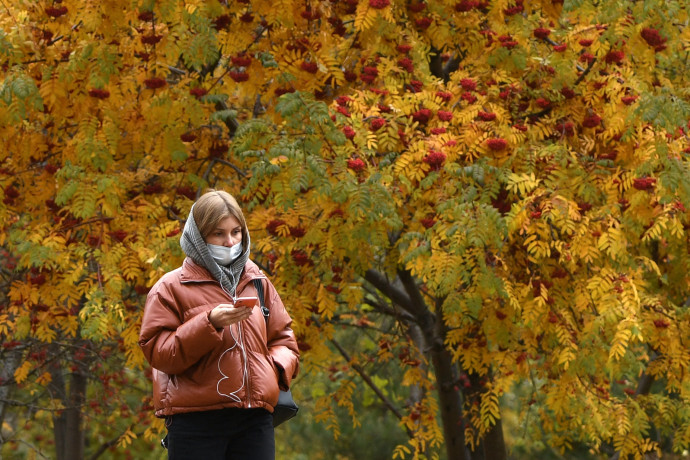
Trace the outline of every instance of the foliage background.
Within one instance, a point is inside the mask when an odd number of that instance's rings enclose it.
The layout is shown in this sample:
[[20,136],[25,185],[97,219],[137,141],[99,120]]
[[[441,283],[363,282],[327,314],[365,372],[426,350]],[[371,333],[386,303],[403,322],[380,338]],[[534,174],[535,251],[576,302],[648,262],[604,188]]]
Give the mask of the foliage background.
[[3,2],[0,20],[0,219],[1,451],[4,457],[131,458],[155,457],[163,422],[151,416],[149,372],[136,343],[146,291],[162,274],[180,264],[179,231],[193,201],[206,186],[221,187],[238,196],[248,214],[255,260],[265,267],[289,305],[303,354],[303,373],[294,390],[303,403],[303,415],[286,429],[298,442],[279,446],[286,459],[319,451],[354,456],[358,451],[396,458],[606,457],[678,456],[690,448],[688,268],[689,180],[688,7],[685,1],[405,0],[282,1],[27,1]]

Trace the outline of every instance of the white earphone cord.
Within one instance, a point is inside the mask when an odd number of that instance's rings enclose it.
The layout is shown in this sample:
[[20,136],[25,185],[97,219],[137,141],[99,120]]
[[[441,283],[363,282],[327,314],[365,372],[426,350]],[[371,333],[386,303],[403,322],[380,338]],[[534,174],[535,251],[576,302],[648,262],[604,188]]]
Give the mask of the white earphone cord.
[[[226,349],[220,356],[217,363],[218,370],[223,377],[217,383],[217,393],[221,396],[227,397],[237,402],[241,402],[241,398],[236,394],[244,388],[248,373],[246,351],[243,342],[242,331],[242,327],[241,323],[237,323],[238,337],[236,337],[233,331],[232,325],[229,326],[230,333],[235,342],[232,346]],[[221,370],[221,361],[224,355],[236,347],[239,346],[242,356],[243,364],[242,369],[243,373],[242,378],[242,384],[238,389],[227,394],[221,392],[219,387],[222,381],[230,378]],[[232,295],[221,285],[222,289],[233,299],[233,305],[237,296]],[[234,282],[234,274],[233,276],[233,284]]]

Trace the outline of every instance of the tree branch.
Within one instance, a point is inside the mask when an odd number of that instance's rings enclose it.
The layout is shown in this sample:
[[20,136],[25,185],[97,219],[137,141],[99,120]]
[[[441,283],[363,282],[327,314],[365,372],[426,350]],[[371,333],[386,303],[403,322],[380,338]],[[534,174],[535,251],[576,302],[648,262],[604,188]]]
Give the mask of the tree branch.
[[[109,448],[117,444],[120,438],[127,431],[125,430],[121,434],[110,440],[102,444],[99,448],[94,454],[89,457],[89,460],[95,460],[99,457]],[[141,431],[136,433],[135,434],[137,438],[145,432]]]
[[422,329],[429,342],[430,347],[437,349],[443,348],[443,339],[439,335],[435,327],[436,321],[436,315],[427,307],[420,290],[414,279],[408,270],[399,269],[398,275],[411,301],[412,309],[410,311],[416,319],[416,321]]
[[399,305],[412,315],[415,310],[415,308],[410,298],[406,292],[392,285],[384,274],[372,269],[370,269],[365,272],[364,278],[393,302]]
[[223,164],[230,167],[243,177],[247,177],[247,173],[240,169],[239,168],[228,161],[221,158],[215,158],[215,162]]
[[[348,363],[359,375],[364,381],[374,392],[384,404],[398,419],[402,419],[403,415],[392,402],[384,395],[382,391],[373,381],[360,365],[352,362],[352,359],[344,348],[340,345],[336,339],[330,339],[330,341]],[[412,433],[408,430],[408,434],[412,438]]]
[[373,298],[365,298],[367,304],[373,307],[377,311],[382,314],[393,317],[399,320],[409,322],[414,322],[415,318],[410,314],[408,312],[399,310],[386,304],[384,299],[382,298],[366,284],[362,284],[362,288]]

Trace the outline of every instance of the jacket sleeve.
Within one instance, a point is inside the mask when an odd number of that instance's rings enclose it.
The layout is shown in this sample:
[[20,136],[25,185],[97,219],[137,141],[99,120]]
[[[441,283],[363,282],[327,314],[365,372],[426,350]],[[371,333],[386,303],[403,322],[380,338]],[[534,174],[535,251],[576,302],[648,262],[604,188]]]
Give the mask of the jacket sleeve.
[[297,376],[299,369],[299,351],[294,333],[290,326],[292,321],[281,299],[272,283],[267,280],[266,304],[270,311],[268,322],[267,337],[267,343],[269,351],[274,363],[279,371],[279,386],[284,390],[289,388],[293,379]]
[[164,289],[156,285],[148,295],[143,317],[139,340],[139,344],[148,362],[156,369],[169,375],[173,375],[181,373],[193,365],[222,341],[222,330],[217,330],[210,322],[206,313],[197,314],[185,322],[181,322],[179,310],[167,300],[168,296],[161,295]]

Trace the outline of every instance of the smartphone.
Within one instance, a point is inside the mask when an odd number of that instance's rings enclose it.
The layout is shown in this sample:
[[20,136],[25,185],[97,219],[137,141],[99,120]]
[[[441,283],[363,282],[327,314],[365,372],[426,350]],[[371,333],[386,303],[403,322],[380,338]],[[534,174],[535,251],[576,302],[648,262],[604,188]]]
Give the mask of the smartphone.
[[258,304],[258,298],[256,297],[240,297],[236,299],[233,306],[237,308],[242,307],[252,308]]

